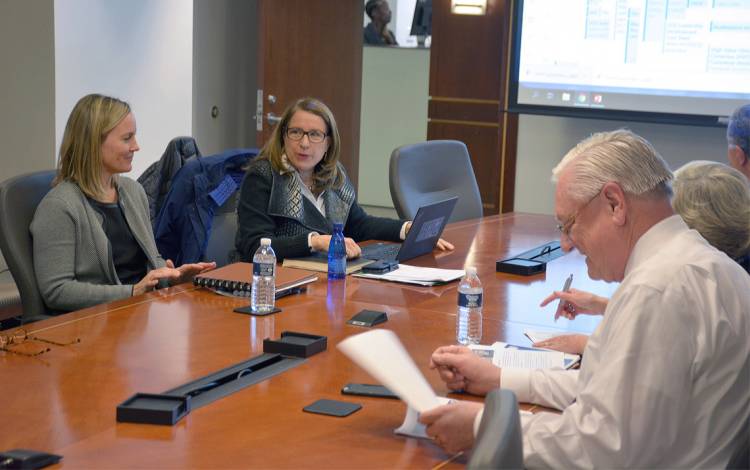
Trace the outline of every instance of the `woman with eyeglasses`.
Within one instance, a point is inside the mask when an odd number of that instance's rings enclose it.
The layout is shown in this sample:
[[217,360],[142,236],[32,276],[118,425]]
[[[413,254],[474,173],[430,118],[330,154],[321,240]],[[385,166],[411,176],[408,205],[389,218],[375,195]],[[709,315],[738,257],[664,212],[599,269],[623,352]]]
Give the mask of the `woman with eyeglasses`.
[[34,269],[40,292],[50,313],[71,311],[144,293],[157,287],[187,281],[194,275],[215,267],[215,263],[193,263],[175,268],[171,261],[162,259],[157,250],[150,220],[148,203],[145,192],[138,182],[121,175],[131,171],[134,154],[139,148],[136,137],[136,121],[129,105],[119,99],[91,93],[80,99],[73,108],[67,122],[62,141],[57,175],[50,190],[37,207],[30,229],[33,239]]
[[[354,188],[340,163],[341,141],[333,114],[325,104],[315,98],[303,98],[288,107],[259,155],[249,166],[242,185],[238,207],[238,229],[235,245],[241,260],[250,262],[262,238],[269,237],[278,259],[307,256],[314,252],[327,252],[334,222],[344,222],[345,245],[348,258],[358,257],[362,251],[356,242],[370,239],[399,241],[404,239],[411,222],[370,216],[357,204]],[[441,249],[454,249],[450,243],[440,240],[437,245]]]

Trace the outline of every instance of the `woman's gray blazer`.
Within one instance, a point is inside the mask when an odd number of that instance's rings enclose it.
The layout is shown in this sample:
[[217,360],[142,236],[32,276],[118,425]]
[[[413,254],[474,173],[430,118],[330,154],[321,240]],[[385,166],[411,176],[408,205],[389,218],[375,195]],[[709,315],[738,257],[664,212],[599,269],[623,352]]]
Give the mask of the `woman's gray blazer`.
[[[40,292],[48,308],[57,311],[71,311],[132,296],[133,285],[121,285],[116,273],[109,241],[102,227],[103,219],[100,213],[93,209],[78,186],[70,182],[62,182],[50,190],[38,206],[30,228],[33,241],[33,258],[36,277]],[[166,265],[157,250],[150,221],[147,196],[138,182],[119,175],[117,185],[118,199],[126,220],[135,238],[145,253],[148,262],[147,271]]]

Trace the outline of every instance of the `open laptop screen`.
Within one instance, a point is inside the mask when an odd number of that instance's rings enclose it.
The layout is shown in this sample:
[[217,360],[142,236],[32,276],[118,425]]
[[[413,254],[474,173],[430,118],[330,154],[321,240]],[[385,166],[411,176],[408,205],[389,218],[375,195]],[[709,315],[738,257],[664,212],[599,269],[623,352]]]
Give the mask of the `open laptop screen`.
[[[457,202],[457,197],[451,198],[420,207],[412,223],[410,230],[396,255],[395,248],[399,244],[376,244],[362,247],[362,257],[368,259],[395,259],[401,262],[426,254],[433,250],[445,227]],[[383,248],[393,248],[389,256]]]

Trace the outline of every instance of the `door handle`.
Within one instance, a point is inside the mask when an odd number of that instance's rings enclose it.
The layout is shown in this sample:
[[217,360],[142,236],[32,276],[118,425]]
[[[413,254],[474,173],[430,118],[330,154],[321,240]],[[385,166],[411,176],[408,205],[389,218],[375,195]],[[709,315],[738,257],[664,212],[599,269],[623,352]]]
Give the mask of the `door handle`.
[[281,121],[281,117],[274,114],[274,113],[270,112],[266,114],[266,119],[269,124],[269,125],[273,126],[277,124]]

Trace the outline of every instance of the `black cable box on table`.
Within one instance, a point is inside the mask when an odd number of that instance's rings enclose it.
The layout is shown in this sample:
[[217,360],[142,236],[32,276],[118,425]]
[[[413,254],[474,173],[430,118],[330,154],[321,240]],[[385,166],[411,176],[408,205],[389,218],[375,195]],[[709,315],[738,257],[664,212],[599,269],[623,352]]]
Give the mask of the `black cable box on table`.
[[558,241],[552,241],[507,259],[496,260],[496,271],[499,272],[525,276],[529,276],[546,272],[546,263],[559,257],[565,254]]

